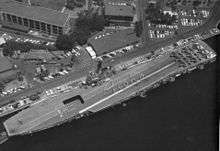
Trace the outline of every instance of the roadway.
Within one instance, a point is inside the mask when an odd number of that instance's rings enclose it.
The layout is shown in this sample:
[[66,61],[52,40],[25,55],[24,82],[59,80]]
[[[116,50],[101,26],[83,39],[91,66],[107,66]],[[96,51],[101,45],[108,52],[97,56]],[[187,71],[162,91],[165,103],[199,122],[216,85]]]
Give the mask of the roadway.
[[[97,112],[97,111],[112,105],[112,104],[116,104],[129,97],[133,95],[139,91],[142,87],[149,87],[159,79],[162,79],[171,73],[178,69],[178,65],[174,62],[169,62],[172,60],[170,59],[169,59],[157,66],[157,68],[152,67],[145,71],[145,77],[129,85],[122,89],[114,91],[116,92],[106,97],[101,99],[87,107],[79,111],[80,114],[89,110],[89,111],[93,112]],[[89,99],[92,101],[96,100],[97,97],[95,95],[95,98]],[[140,70],[135,73],[139,73],[141,71]],[[128,80],[128,81],[132,79],[133,78],[129,79]],[[123,79],[124,81],[126,80],[124,79]],[[111,88],[112,87],[108,88],[111,89]]]
[[[112,60],[109,60],[104,63],[104,66],[113,66],[120,63],[127,61],[135,57],[143,55],[149,52],[170,44],[176,42],[181,39],[185,38],[190,37],[198,33],[202,33],[204,31],[216,26],[220,19],[220,16],[217,14],[220,14],[220,1],[217,1],[212,11],[212,17],[209,18],[208,21],[201,26],[197,28],[190,31],[185,32],[171,38],[169,38],[163,41],[157,42],[152,42],[149,44],[145,44],[144,48],[139,48],[138,50],[127,53],[126,56],[120,56],[116,57]],[[40,91],[54,87],[75,79],[85,76],[88,72],[96,68],[96,64],[91,64],[87,66],[72,73],[68,75],[63,78],[59,78],[55,80],[51,81],[48,82],[37,87],[34,87],[27,90],[23,92],[21,92],[10,97],[6,97],[0,100],[0,106],[7,103],[11,100],[19,98],[23,96],[29,95],[34,93],[35,92]]]
[[171,63],[167,65],[158,70],[153,72],[142,79],[137,81],[136,82],[121,90],[120,90],[113,94],[105,98],[86,108],[80,111],[79,113],[82,113],[86,111],[96,112],[103,109],[113,105],[116,104],[117,104],[130,97],[136,95],[137,92],[144,88],[149,88],[156,82],[162,79],[163,79],[171,73],[177,70],[178,66],[174,63]]
[[[36,104],[32,109],[30,108],[26,110],[19,113],[5,122],[4,124],[6,128],[10,135],[16,135],[25,132],[32,129],[39,130],[47,128],[51,125],[44,124],[44,127],[40,127],[40,129],[34,129],[39,125],[46,123],[55,117],[58,113],[64,115],[68,116],[61,119],[56,119],[58,120],[53,122],[56,124],[62,120],[68,119],[74,116],[74,114],[68,114],[69,110],[74,110],[75,114],[82,113],[95,107],[103,103],[103,102],[107,102],[111,98],[118,97],[117,100],[112,99],[117,102],[121,100],[121,95],[120,97],[117,95],[125,91],[129,90],[129,94],[123,96],[122,98],[128,96],[133,89],[134,85],[138,90],[140,84],[145,87],[146,82],[149,82],[149,85],[162,76],[162,77],[178,68],[177,63],[173,62],[172,59],[167,56],[163,56],[162,58],[155,60],[157,64],[152,63],[149,65],[146,63],[136,67],[127,71],[122,72],[121,75],[117,75],[111,78],[114,83],[114,88],[117,87],[113,94],[108,94],[111,93],[111,87],[103,91],[103,89],[107,83],[101,86],[85,90],[85,92],[79,92],[75,90],[68,92],[71,96],[70,97],[77,95],[80,93],[85,102],[84,104],[70,109],[66,112],[61,113],[61,110],[66,108],[60,108],[60,105],[67,95],[63,94],[56,97],[58,98],[52,98],[44,104]],[[135,77],[129,78],[123,78],[124,75],[130,75],[132,70],[133,73],[135,68],[136,71],[134,76],[137,77],[136,74],[144,72],[145,77],[139,80],[131,80]],[[120,83],[125,82],[129,80],[134,81],[122,89],[121,84],[114,82],[114,81],[119,79]],[[21,119],[23,124],[21,126],[17,121],[17,119]],[[91,90],[95,91],[93,95],[85,96],[92,91]],[[15,129],[17,131],[10,132],[11,129]],[[145,83],[140,82],[143,80],[146,80]],[[38,111],[41,110],[41,112]]]
[[[96,69],[96,65],[95,63],[85,51],[80,51],[80,56],[77,56],[77,61],[74,65],[73,70],[71,71],[66,75],[58,77],[54,79],[44,81],[44,83],[40,83],[32,80],[28,83],[32,85],[32,87],[31,88],[25,89],[26,90],[15,92],[17,93],[9,94],[8,96],[0,97],[0,106],[1,106],[10,102],[13,100],[17,100],[21,98],[22,96],[34,94],[32,93],[37,92],[41,92],[45,90],[45,89],[49,89],[63,84],[63,83],[67,83],[68,81],[72,81],[76,79],[80,78],[86,75],[89,71],[94,70]],[[25,68],[25,70],[32,70],[32,69]],[[23,67],[22,65],[21,68]],[[34,66],[33,68],[35,68]],[[27,71],[23,71],[25,72]]]
[[[56,98],[50,99],[42,104],[36,104],[33,109],[31,108],[28,109],[19,113],[13,117],[7,120],[4,124],[8,132],[10,132],[10,135],[15,135],[23,133],[33,129],[38,131],[44,129],[48,128],[53,125],[48,124],[52,118],[54,126],[66,119],[69,119],[78,114],[82,114],[88,111],[96,112],[105,108],[121,102],[121,101],[133,96],[138,92],[146,88],[151,88],[153,84],[164,79],[165,78],[178,72],[181,70],[177,62],[176,62],[167,54],[154,60],[154,61],[137,65],[112,77],[109,82],[114,83],[105,90],[104,88],[109,85],[106,83],[102,85],[102,86],[84,90],[84,93],[81,89],[78,91],[74,90],[71,92],[67,92],[72,96],[68,96],[67,93],[57,96]],[[66,107],[60,108],[60,104],[66,99],[66,96],[71,97],[80,94],[86,103],[77,105],[73,108],[72,106],[66,110],[60,111]],[[56,115],[57,117],[60,113],[61,118],[53,120]],[[18,124],[17,120],[21,119],[23,124]],[[68,113],[74,111],[74,114],[70,114]],[[67,116],[63,117],[65,113]],[[10,131],[11,130],[18,130],[16,131]],[[40,109],[43,112],[39,112]],[[38,125],[44,125],[39,127]],[[37,111],[37,113],[34,112]]]
[[183,33],[179,33],[179,34],[170,38],[168,38],[162,41],[152,41],[148,43],[145,44],[144,47],[137,49],[137,50],[126,53],[126,55],[118,56],[112,59],[107,60],[104,64],[104,66],[109,66],[109,65],[113,66],[116,64],[130,60],[132,58],[140,56],[162,47],[163,47],[176,42],[180,40],[180,39],[184,39],[196,35],[194,34],[198,34],[210,29],[211,28],[217,27],[218,23],[220,20],[220,1],[217,1],[213,9],[212,8],[211,16],[204,24],[194,29],[187,31]]
[[64,77],[60,77],[54,80],[48,81],[42,84],[35,86],[24,91],[19,92],[14,94],[15,95],[7,96],[3,97],[0,101],[0,106],[4,106],[3,105],[8,103],[12,101],[13,100],[17,100],[22,97],[24,96],[28,96],[37,92],[41,92],[48,89],[61,85],[70,81],[74,81],[75,80],[83,77],[88,74],[88,72],[94,69],[94,65],[92,64],[89,65],[83,68],[77,70],[71,73],[70,73]]

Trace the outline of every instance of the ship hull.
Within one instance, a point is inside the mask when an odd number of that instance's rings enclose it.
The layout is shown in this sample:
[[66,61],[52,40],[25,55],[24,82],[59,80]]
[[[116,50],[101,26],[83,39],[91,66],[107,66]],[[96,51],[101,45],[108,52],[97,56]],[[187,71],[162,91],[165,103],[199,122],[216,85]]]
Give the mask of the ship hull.
[[215,58],[209,59],[205,59],[192,65],[187,66],[184,68],[180,67],[179,63],[170,58],[169,54],[163,56],[154,62],[150,63],[144,63],[132,68],[127,71],[124,71],[104,84],[95,88],[83,89],[76,89],[71,92],[63,94],[59,94],[53,98],[51,98],[21,112],[12,117],[5,122],[4,125],[9,136],[21,135],[28,134],[50,128],[61,124],[71,120],[80,118],[87,115],[91,113],[95,113],[104,109],[115,105],[120,103],[149,90],[157,87],[162,83],[164,83],[168,80],[172,82],[177,77],[185,73],[190,72],[195,69],[201,65],[205,64],[213,60]]

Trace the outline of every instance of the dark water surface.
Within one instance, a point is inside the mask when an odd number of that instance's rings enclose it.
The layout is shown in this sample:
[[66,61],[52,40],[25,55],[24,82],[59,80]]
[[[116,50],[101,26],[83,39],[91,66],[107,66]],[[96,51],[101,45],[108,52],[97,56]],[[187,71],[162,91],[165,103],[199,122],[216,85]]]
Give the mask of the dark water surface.
[[[128,102],[126,107],[118,106],[85,118],[65,124],[61,126],[37,133],[30,136],[21,136],[13,138],[4,144],[0,146],[0,151],[75,151],[101,151],[105,150],[118,151],[128,150],[135,151],[206,151],[212,151],[216,150],[216,141],[217,119],[215,115],[216,107],[216,74],[217,62],[209,65],[203,70],[197,70],[192,73],[179,78],[173,83],[169,83],[149,92],[147,98],[143,99],[139,97],[132,99]],[[217,51],[217,41],[220,43],[219,36],[207,41]]]

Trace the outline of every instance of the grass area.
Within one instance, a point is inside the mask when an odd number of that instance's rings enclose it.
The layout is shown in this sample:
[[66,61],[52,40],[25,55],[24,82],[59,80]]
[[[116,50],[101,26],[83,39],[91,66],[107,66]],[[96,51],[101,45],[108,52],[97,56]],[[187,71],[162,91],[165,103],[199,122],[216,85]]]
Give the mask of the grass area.
[[64,8],[65,4],[65,0],[30,0],[32,5],[35,5],[48,8],[56,10],[61,10],[63,6]]
[[13,65],[6,57],[0,57],[1,62],[0,63],[0,72],[4,72],[3,71],[11,69]]

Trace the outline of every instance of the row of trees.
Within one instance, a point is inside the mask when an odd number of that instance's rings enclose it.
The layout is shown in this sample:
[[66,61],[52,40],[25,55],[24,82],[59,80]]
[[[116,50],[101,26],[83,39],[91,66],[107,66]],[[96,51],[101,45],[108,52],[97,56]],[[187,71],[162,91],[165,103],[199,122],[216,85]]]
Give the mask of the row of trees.
[[71,10],[73,10],[73,9],[78,7],[79,8],[83,7],[85,5],[86,1],[87,0],[67,0],[66,2],[66,6],[65,7]]
[[135,26],[134,31],[135,32],[137,37],[140,37],[143,31],[143,22],[141,21],[137,21],[139,22],[135,22]]
[[4,83],[0,81],[0,93],[2,93],[3,92],[5,87]]
[[8,83],[16,79],[20,82],[24,81],[24,78],[22,73],[21,72],[17,72],[16,75],[16,77],[15,78],[9,77],[5,77],[5,79],[1,79],[0,84],[0,92],[1,94],[4,90],[7,84]]
[[150,21],[151,23],[158,24],[163,24],[170,25],[174,23],[177,19],[177,17],[175,15],[171,16],[171,15],[167,13],[165,14],[162,12],[160,7],[158,6],[154,6],[156,7],[152,7],[145,9],[146,17],[146,19]]
[[[171,7],[172,10],[176,10],[177,8],[177,4],[178,4],[177,0],[170,0],[172,1],[168,1],[166,4],[166,6]],[[201,0],[194,0],[192,4],[192,7],[195,9],[201,5],[202,4]],[[181,3],[181,5],[186,6],[190,4],[186,1],[188,0],[183,0]]]
[[66,34],[58,36],[56,41],[55,45],[57,48],[57,49],[66,51],[70,50],[76,45],[82,45],[86,44],[88,39],[91,35],[92,33],[103,30],[105,25],[105,20],[103,15],[99,15],[98,13],[93,13],[90,11],[86,11],[81,13],[80,13],[78,18],[77,18],[75,23],[72,28],[70,34]]
[[19,50],[23,53],[29,52],[32,49],[46,49],[52,51],[56,50],[56,48],[52,46],[41,45],[37,45],[29,42],[18,42],[11,40],[9,41],[8,41],[4,44],[3,45],[3,55],[6,56],[13,56],[15,51]]

